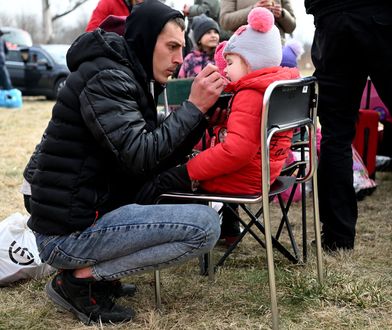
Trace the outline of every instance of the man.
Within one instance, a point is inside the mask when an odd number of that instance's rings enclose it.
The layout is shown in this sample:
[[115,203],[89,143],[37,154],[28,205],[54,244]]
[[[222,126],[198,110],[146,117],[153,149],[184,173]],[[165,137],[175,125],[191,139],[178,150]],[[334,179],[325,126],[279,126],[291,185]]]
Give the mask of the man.
[[0,30],[0,88],[2,88],[6,90],[9,90],[13,88],[12,85],[6,65],[6,54],[8,53],[8,49],[6,43],[2,38],[4,34],[4,32]]
[[353,249],[354,245],[357,216],[357,202],[353,186],[352,153],[351,145],[355,132],[355,127],[361,98],[368,76],[370,76],[381,98],[388,108],[392,110],[392,82],[390,78],[392,74],[392,6],[389,0],[364,1],[360,0],[341,1],[337,0],[305,0],[305,6],[309,14],[313,14],[316,28],[312,49],[312,59],[316,69],[314,74],[319,80],[319,95],[318,111],[322,132],[319,168],[318,172],[319,184],[320,216],[323,223],[323,246],[325,250]]
[[204,205],[156,205],[144,206],[133,204],[134,197],[141,186],[149,177],[181,162],[200,138],[206,128],[207,122],[204,115],[220,95],[224,83],[216,68],[209,65],[194,81],[188,101],[158,125],[155,99],[171,74],[182,61],[182,48],[184,44],[184,22],[182,14],[155,0],[149,0],[134,8],[132,15],[127,18],[125,38],[98,29],[80,36],[69,49],[67,60],[71,73],[53,109],[52,117],[42,140],[25,172],[27,181],[31,183],[31,217],[27,225],[35,232],[40,256],[44,262],[62,270],[45,287],[51,301],[75,314],[82,321],[122,322],[132,319],[134,311],[114,303],[114,295],[125,295],[117,280],[121,277],[178,263],[204,253],[213,247],[219,236],[219,220],[216,212]]

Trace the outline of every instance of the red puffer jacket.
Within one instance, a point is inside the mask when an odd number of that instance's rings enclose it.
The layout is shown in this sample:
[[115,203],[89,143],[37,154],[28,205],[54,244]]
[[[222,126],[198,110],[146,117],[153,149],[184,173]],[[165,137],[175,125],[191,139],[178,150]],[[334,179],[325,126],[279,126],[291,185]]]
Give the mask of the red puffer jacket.
[[[200,181],[201,189],[211,192],[234,194],[253,194],[261,192],[260,136],[260,123],[264,92],[273,81],[299,78],[299,71],[295,68],[272,67],[255,71],[245,76],[238,81],[227,86],[225,91],[235,93],[227,123],[227,135],[224,141],[202,152],[188,162],[187,167],[188,173],[191,179]],[[277,133],[271,142],[270,153],[270,174],[272,183],[280,173],[288,154],[292,136],[292,131]]]
[[97,6],[94,10],[86,28],[86,32],[92,31],[96,29],[102,22],[105,19],[110,15],[121,16],[129,16],[130,12],[124,0],[100,0]]

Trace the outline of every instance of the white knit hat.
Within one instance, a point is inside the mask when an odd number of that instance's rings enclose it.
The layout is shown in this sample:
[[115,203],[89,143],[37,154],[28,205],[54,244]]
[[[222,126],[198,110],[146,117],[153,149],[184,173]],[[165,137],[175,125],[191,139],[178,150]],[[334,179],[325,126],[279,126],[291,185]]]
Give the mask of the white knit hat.
[[257,7],[252,9],[248,16],[248,25],[244,25],[238,28],[229,40],[224,50],[224,56],[231,53],[240,55],[249,65],[252,71],[280,65],[282,58],[282,48],[280,34],[278,29],[274,24],[274,16],[267,8]]

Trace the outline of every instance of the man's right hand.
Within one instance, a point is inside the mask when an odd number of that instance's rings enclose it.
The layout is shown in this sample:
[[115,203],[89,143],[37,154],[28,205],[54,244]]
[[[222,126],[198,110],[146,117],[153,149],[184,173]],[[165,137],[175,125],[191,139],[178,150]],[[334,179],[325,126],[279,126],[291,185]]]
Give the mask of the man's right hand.
[[189,100],[191,102],[197,107],[199,108],[201,112],[205,114],[208,110],[216,101],[225,87],[226,82],[219,72],[217,67],[209,63],[196,77],[192,85]]

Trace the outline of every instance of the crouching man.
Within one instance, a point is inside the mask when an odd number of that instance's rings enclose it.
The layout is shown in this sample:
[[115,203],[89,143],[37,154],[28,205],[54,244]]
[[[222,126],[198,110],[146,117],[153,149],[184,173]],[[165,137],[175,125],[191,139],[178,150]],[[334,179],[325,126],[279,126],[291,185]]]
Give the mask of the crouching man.
[[134,205],[134,197],[140,188],[150,177],[182,162],[208,126],[205,114],[221,93],[224,83],[215,66],[206,67],[194,81],[189,99],[176,111],[159,124],[157,119],[156,100],[168,78],[182,61],[182,48],[184,44],[184,20],[181,13],[156,0],[148,0],[134,8],[133,14],[127,18],[125,37],[98,29],[80,36],[72,45],[67,55],[67,61],[71,73],[54,106],[52,115],[41,142],[26,168],[25,177],[31,184],[31,217],[27,225],[34,231],[42,260],[60,270],[46,286],[47,295],[56,304],[73,313],[83,322],[123,322],[133,318],[134,310],[115,304],[114,297],[134,293],[134,288],[123,286],[118,280],[122,277],[179,263],[204,253],[213,247],[219,236],[219,220],[216,211],[202,205]]

